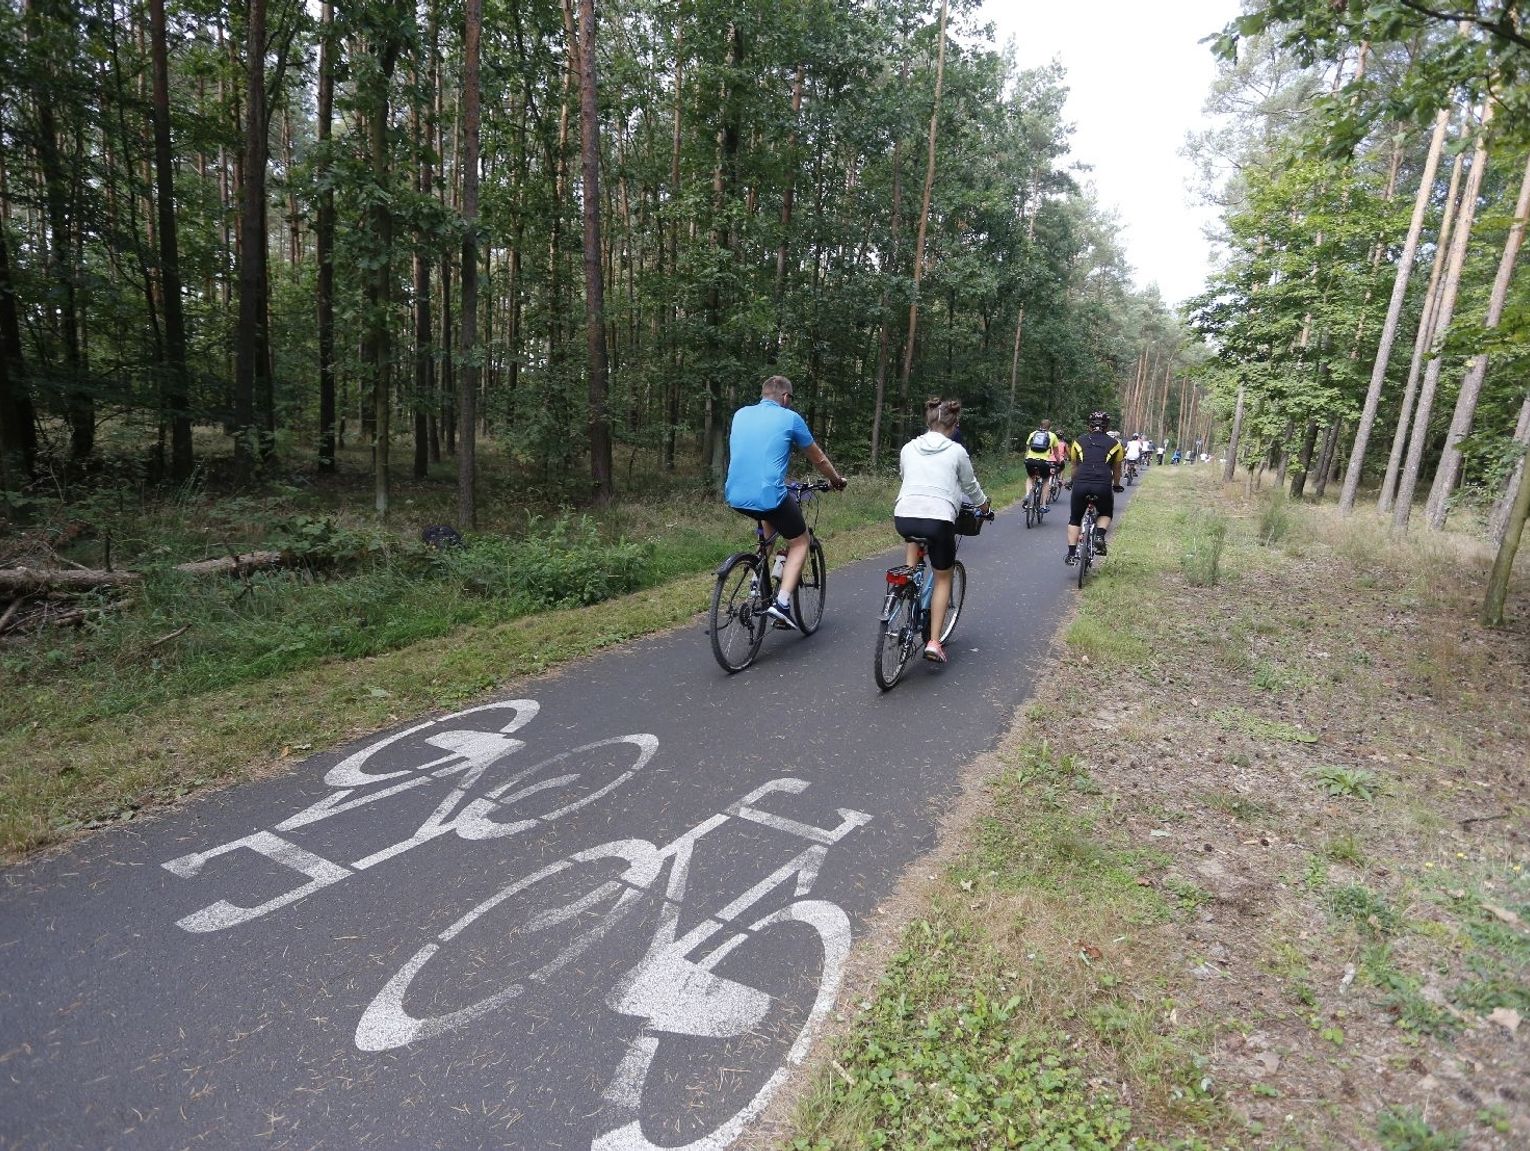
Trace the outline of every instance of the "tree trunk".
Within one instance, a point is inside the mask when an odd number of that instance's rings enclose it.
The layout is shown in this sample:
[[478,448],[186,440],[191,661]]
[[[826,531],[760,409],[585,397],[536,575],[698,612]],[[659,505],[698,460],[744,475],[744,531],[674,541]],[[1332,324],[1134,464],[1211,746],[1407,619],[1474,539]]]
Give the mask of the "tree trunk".
[[[881,289],[878,310],[881,320],[876,375],[870,460],[873,469],[878,465],[887,375],[890,358],[892,317],[887,307],[887,290],[885,286]],[[887,269],[883,269],[883,277],[897,270],[902,227],[901,208],[902,199],[901,138],[894,139],[892,157],[892,174],[891,253]],[[906,63],[900,68],[899,89],[906,85],[908,67]]]
[[1399,259],[1391,297],[1368,389],[1359,422],[1340,499],[1340,513],[1347,516],[1352,512],[1363,468],[1368,442],[1374,423],[1420,237],[1424,218],[1431,197],[1444,137],[1449,118],[1449,109],[1442,109],[1438,113],[1405,244]]
[[[1448,499],[1460,472],[1462,458],[1458,444],[1470,434],[1476,406],[1485,377],[1487,357],[1484,352],[1472,358],[1462,383],[1443,455],[1437,470],[1428,508],[1429,524],[1434,531],[1443,529],[1447,515]],[[1514,220],[1509,230],[1494,283],[1485,322],[1485,330],[1495,330],[1500,322],[1509,285],[1513,275],[1517,254],[1525,233],[1527,215],[1530,211],[1530,161],[1527,161],[1515,207]]]
[[1319,428],[1317,417],[1311,417],[1308,422],[1303,441],[1298,463],[1298,469],[1291,479],[1290,498],[1296,500],[1302,497],[1316,444]]
[[161,406],[171,422],[171,479],[179,483],[190,477],[193,466],[192,436],[181,289],[171,147],[167,43],[164,0],[149,0],[153,83],[152,110],[163,303],[167,352]]
[[477,345],[477,301],[480,97],[480,39],[482,23],[482,0],[465,0],[463,95],[464,145],[461,162],[463,197],[461,348],[462,369],[458,405],[458,522],[463,531],[476,528],[476,409],[480,351]]
[[257,465],[259,441],[255,407],[259,381],[265,375],[263,329],[266,318],[264,294],[267,251],[263,206],[266,198],[267,139],[265,70],[266,30],[266,0],[248,0],[247,25],[244,162],[239,257],[239,297],[234,398],[235,474],[240,484],[252,481]]
[[[1487,165],[1487,132],[1493,113],[1493,103],[1486,101],[1472,162],[1472,167],[1467,179],[1459,219],[1452,241],[1449,261],[1446,269],[1438,318],[1434,328],[1437,336],[1442,336],[1449,328],[1466,259],[1481,184]],[[1394,511],[1393,522],[1395,528],[1406,530],[1429,432],[1429,420],[1443,362],[1443,355],[1436,354],[1429,362],[1421,389],[1412,437]]]
[[372,382],[374,511],[385,518],[390,507],[390,459],[393,374],[392,287],[394,218],[389,140],[391,80],[402,44],[391,30],[375,37],[375,74],[369,78],[365,110],[371,177],[376,185],[372,204],[367,212],[371,243],[375,245],[374,266],[367,277],[367,349]]
[[1336,420],[1326,431],[1319,463],[1313,495],[1314,501],[1321,502],[1329,482],[1341,427],[1341,423]]
[[608,404],[608,353],[605,328],[604,285],[601,258],[601,219],[599,189],[600,155],[596,58],[596,33],[594,0],[579,0],[578,48],[583,186],[582,202],[588,368],[588,431],[593,492],[597,505],[607,504],[613,496],[612,446]]
[[29,390],[23,355],[16,298],[10,276],[7,238],[3,221],[0,221],[0,491],[16,491],[34,476],[37,446],[35,413]]
[[[59,301],[57,322],[65,353],[65,389],[66,417],[70,430],[70,458],[79,462],[93,454],[95,435],[95,402],[85,383],[78,311],[76,277],[71,266],[73,249],[69,185],[59,153],[52,65],[47,59],[34,61],[34,97],[36,124],[36,145],[48,231],[47,260],[54,291],[48,293]],[[66,18],[50,9],[43,13],[39,0],[27,0],[24,19],[29,43],[42,41],[44,23]]]
[[902,370],[900,376],[900,408],[907,419],[908,394],[916,342],[919,295],[923,266],[928,220],[936,169],[936,151],[937,131],[942,91],[945,50],[945,31],[947,15],[947,0],[942,0],[938,28],[937,67],[933,102],[928,134],[927,163],[921,211],[917,233],[913,270],[913,282]]
[[1223,483],[1230,483],[1234,479],[1237,463],[1237,456],[1245,410],[1246,382],[1240,377],[1233,422],[1227,449],[1227,460],[1223,469]]
[[[719,253],[718,264],[730,256],[733,250],[732,227],[725,208],[737,189],[737,162],[741,133],[737,72],[744,58],[742,32],[737,21],[729,23],[727,34],[728,52],[722,96],[723,121],[718,133],[718,157],[713,180],[713,242]],[[719,282],[720,269],[713,269],[707,289],[707,303],[710,361],[707,371],[707,404],[704,452],[711,485],[720,492],[726,477],[726,443],[723,382],[721,370],[725,344],[722,286]]]
[[[412,260],[414,307],[414,392],[412,405],[414,418],[414,456],[412,473],[415,479],[424,479],[428,474],[430,459],[429,416],[434,404],[434,351],[432,342],[430,237],[422,226],[417,229]],[[422,204],[433,195],[432,145],[430,125],[422,122],[422,97],[416,92],[412,109],[413,131],[416,156],[415,191]],[[426,73],[432,84],[436,81],[435,55],[436,47],[436,24],[433,12],[425,50],[431,63]],[[416,67],[416,88],[420,77]]]
[[784,303],[790,245],[789,240],[792,222],[797,164],[795,154],[798,142],[798,126],[801,112],[806,65],[800,62],[796,66],[791,96],[792,128],[788,135],[786,146],[788,165],[781,212],[781,235],[778,245],[773,300],[776,311],[775,345],[770,359],[773,363],[784,335],[785,323]]
[[1504,537],[1496,555],[1479,619],[1485,626],[1496,627],[1505,623],[1504,607],[1515,558],[1521,541],[1527,517],[1530,513],[1530,482],[1521,482],[1507,519]]
[[1489,536],[1497,545],[1502,543],[1511,509],[1519,487],[1523,484],[1526,467],[1526,451],[1530,449],[1530,393],[1527,393],[1521,407],[1512,441],[1521,451],[1510,472],[1505,489],[1495,506],[1489,520]]
[[[1005,417],[1004,450],[1007,454],[1013,448],[1013,421],[1018,380],[1018,374],[1022,345],[1022,337],[1025,314],[1025,308],[1023,304],[1018,307],[1011,358],[1009,386]],[[1039,204],[1032,204],[1027,224],[1027,243],[1034,242],[1035,222]],[[1146,371],[1146,348],[1143,349],[1144,362],[1142,372]],[[1036,189],[1039,199],[1039,185]]]
[[1378,501],[1378,510],[1385,515],[1393,510],[1398,479],[1407,445],[1418,385],[1427,353],[1431,345],[1443,284],[1443,273],[1448,260],[1451,236],[1459,204],[1458,192],[1465,159],[1464,154],[1458,154],[1454,161],[1438,237],[1435,244],[1430,277],[1426,291],[1399,415]]
[[[335,212],[332,178],[322,179],[318,197],[316,225],[318,367],[320,396],[318,469],[322,473],[333,473],[336,468],[336,402],[334,328],[334,264]],[[320,60],[317,102],[317,135],[321,160],[326,175],[332,177],[333,164],[327,152],[331,139],[334,87],[333,3],[327,2],[322,5]]]

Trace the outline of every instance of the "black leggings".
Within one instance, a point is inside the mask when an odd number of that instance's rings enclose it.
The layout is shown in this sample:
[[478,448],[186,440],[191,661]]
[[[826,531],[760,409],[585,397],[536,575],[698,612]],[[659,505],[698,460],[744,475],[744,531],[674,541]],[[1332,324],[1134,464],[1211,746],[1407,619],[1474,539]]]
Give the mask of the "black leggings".
[[1072,490],[1069,522],[1071,526],[1077,527],[1081,525],[1085,508],[1090,497],[1094,498],[1099,518],[1110,518],[1113,514],[1114,493],[1109,483],[1101,485],[1076,482]]
[[948,571],[954,566],[956,551],[955,523],[948,521],[894,516],[895,528],[905,540],[920,538],[926,540],[926,550],[932,567],[937,571]]

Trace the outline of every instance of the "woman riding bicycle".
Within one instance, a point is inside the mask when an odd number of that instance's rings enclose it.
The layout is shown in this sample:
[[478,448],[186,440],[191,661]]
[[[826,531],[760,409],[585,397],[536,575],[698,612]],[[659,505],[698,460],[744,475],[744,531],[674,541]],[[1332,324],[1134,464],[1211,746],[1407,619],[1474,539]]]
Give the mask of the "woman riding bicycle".
[[[894,509],[894,527],[905,540],[924,539],[935,578],[931,600],[929,638],[923,658],[942,664],[947,658],[939,640],[950,600],[956,549],[955,521],[963,499],[987,512],[990,503],[974,473],[967,451],[950,438],[960,419],[962,407],[960,400],[932,398],[926,402],[927,432],[904,445],[899,456],[902,484]],[[910,541],[905,562],[911,567],[918,563],[918,546]]]
[[1071,444],[1070,455],[1073,465],[1072,476],[1066,485],[1072,492],[1068,532],[1068,546],[1065,562],[1071,566],[1078,562],[1077,550],[1085,507],[1091,499],[1095,502],[1098,515],[1093,551],[1100,556],[1107,555],[1106,535],[1113,513],[1113,493],[1125,491],[1121,484],[1121,473],[1124,451],[1119,441],[1109,435],[1109,416],[1103,410],[1090,413],[1087,422],[1089,431]]

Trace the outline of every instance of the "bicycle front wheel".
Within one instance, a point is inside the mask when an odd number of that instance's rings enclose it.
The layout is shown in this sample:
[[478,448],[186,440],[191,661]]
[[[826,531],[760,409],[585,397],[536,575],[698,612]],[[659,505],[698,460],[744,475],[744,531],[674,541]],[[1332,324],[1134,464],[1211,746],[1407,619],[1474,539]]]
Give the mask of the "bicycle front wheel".
[[809,553],[805,562],[798,586],[794,592],[794,610],[804,636],[811,635],[818,629],[823,616],[826,591],[827,568],[823,549],[817,537],[813,536],[810,541]]
[[763,641],[767,620],[758,590],[761,573],[758,557],[741,553],[731,559],[718,575],[714,586],[709,616],[709,634],[714,655],[720,665],[730,674],[743,670],[754,660]]
[[952,583],[950,595],[950,601],[940,636],[940,641],[943,645],[954,631],[961,612],[966,590],[966,576],[964,564],[957,559],[952,570]]
[[879,622],[874,664],[874,677],[879,688],[884,691],[889,690],[897,683],[911,655],[918,638],[918,631],[912,618],[913,600],[908,596],[898,596],[887,619]]

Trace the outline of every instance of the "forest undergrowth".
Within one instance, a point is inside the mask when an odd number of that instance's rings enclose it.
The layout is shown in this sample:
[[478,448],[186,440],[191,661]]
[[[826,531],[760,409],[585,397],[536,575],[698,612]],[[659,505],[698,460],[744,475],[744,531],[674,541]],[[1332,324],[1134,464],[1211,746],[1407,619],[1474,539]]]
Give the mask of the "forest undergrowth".
[[[615,644],[681,623],[705,608],[714,565],[752,542],[747,525],[695,480],[653,475],[641,495],[598,509],[570,509],[568,492],[489,469],[480,498],[483,526],[460,546],[437,550],[420,542],[422,527],[451,520],[450,474],[405,486],[386,526],[370,512],[365,478],[277,483],[258,495],[226,495],[189,486],[164,495],[118,483],[63,501],[38,501],[31,524],[0,536],[0,565],[106,567],[143,570],[148,578],[131,590],[107,589],[73,600],[74,624],[39,624],[0,639],[0,856],[9,859],[91,828],[136,817],[208,788],[251,778],[356,735],[437,707],[460,706],[512,682]],[[831,568],[888,547],[895,478],[865,474],[819,504],[819,526]],[[282,550],[287,566],[237,579],[190,577],[169,570],[178,561],[263,549]],[[1015,498],[1024,486],[1023,468],[985,464],[995,499]]]
[[1465,537],[1415,532],[1394,540],[1362,510],[1353,517],[1220,484],[1212,468],[1153,468],[1051,655],[1055,670],[993,756],[975,765],[939,848],[880,910],[814,1074],[773,1112],[755,1145],[794,1148],[949,1147],[1510,1149],[1530,1142],[1530,793],[1530,580],[1521,566],[1508,629],[1489,632],[1474,621],[1490,551]]

